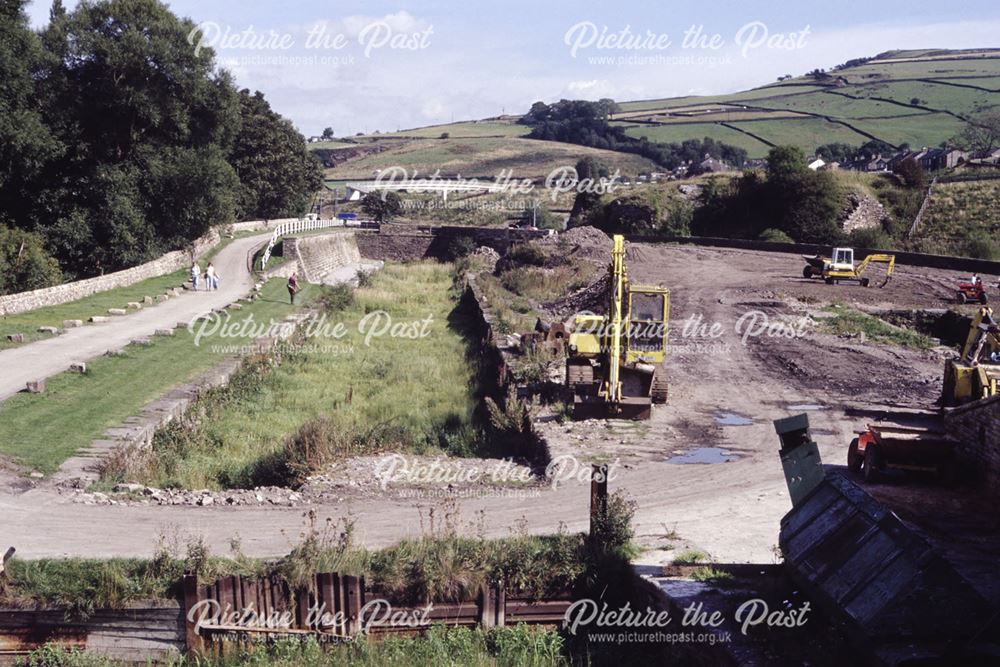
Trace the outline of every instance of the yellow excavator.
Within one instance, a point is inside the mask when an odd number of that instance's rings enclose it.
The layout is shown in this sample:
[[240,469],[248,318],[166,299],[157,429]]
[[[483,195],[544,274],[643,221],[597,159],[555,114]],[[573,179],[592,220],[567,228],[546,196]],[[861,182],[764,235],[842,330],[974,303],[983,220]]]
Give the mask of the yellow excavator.
[[893,272],[895,261],[895,255],[876,253],[868,255],[855,267],[854,262],[854,248],[834,248],[831,258],[803,256],[807,264],[803,270],[804,278],[822,277],[828,285],[846,280],[856,282],[864,287],[869,287],[870,279],[863,275],[870,263],[887,263],[886,276],[880,287],[884,287],[889,281]]
[[1000,327],[994,319],[992,309],[988,307],[981,307],[973,317],[968,334],[959,359],[946,361],[943,389],[942,403],[947,406],[953,406],[994,396],[998,393],[998,381],[1000,381]]
[[662,365],[666,351],[669,310],[669,290],[664,288],[632,285],[627,276],[623,235],[614,235],[612,257],[609,270],[610,284],[608,296],[609,309],[607,315],[586,314],[575,317],[569,338],[566,371],[567,392],[573,397],[573,419],[603,418],[650,419],[652,403],[664,403],[667,398],[666,375]]

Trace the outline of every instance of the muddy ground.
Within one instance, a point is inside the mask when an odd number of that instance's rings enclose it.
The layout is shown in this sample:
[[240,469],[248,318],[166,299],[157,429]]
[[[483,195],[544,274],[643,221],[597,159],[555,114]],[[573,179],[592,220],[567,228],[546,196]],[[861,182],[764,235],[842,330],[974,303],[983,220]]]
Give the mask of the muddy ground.
[[[720,562],[774,562],[780,517],[791,507],[778,458],[778,443],[771,420],[806,411],[825,463],[843,465],[852,433],[880,415],[931,407],[939,395],[945,349],[908,349],[820,333],[815,324],[827,304],[837,302],[867,308],[944,308],[960,273],[900,266],[886,289],[826,284],[801,278],[803,262],[798,255],[666,245],[638,245],[629,247],[629,267],[634,283],[663,285],[671,288],[671,351],[666,361],[671,397],[647,422],[585,422],[561,424],[550,418],[540,425],[556,458],[569,453],[583,461],[618,461],[609,486],[625,492],[638,503],[636,522],[641,543],[662,550],[649,555],[648,562],[668,562],[671,549],[698,547]],[[14,489],[0,493],[0,513],[4,518],[5,538],[27,557],[66,555],[149,555],[164,524],[203,535],[216,552],[225,553],[229,539],[238,532],[248,555],[271,556],[288,552],[288,537],[302,521],[301,507],[90,506],[39,487],[30,491]],[[589,482],[570,480],[557,485],[545,485],[540,494],[456,495],[463,517],[485,516],[485,536],[507,536],[517,525],[535,533],[586,529]],[[441,501],[434,493],[420,499],[373,495],[367,491],[339,492],[314,506],[320,519],[354,516],[359,540],[374,548],[420,533],[422,512]],[[780,335],[743,336],[752,317],[758,325],[766,319]]]

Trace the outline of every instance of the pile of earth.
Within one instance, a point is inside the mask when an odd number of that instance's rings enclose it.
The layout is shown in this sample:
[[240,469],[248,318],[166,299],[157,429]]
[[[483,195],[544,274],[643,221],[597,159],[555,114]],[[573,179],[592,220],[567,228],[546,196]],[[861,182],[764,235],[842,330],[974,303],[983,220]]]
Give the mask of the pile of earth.
[[585,259],[602,264],[610,262],[611,251],[614,244],[609,236],[595,227],[587,226],[571,228],[565,232],[539,240],[533,243],[545,250],[548,255],[563,259],[578,258]]

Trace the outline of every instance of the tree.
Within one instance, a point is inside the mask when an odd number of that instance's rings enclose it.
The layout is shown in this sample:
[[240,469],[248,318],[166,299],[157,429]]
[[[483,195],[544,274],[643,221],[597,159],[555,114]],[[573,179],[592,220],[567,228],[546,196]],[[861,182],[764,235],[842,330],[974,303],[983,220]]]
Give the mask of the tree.
[[243,89],[239,94],[241,129],[233,147],[230,158],[240,182],[240,195],[238,214],[242,219],[257,218],[268,219],[301,215],[305,211],[312,196],[322,185],[322,171],[318,158],[307,150],[304,138],[289,121],[273,111],[262,93]]
[[974,152],[988,152],[1000,146],[1000,109],[995,108],[981,113],[965,126],[957,142],[967,149]]
[[0,295],[42,288],[61,283],[61,275],[58,264],[44,249],[42,237],[32,233],[0,226]]
[[785,145],[773,147],[769,152],[767,158],[769,178],[779,180],[789,180],[809,170],[802,150],[795,146]]
[[397,193],[389,191],[382,192],[369,192],[361,201],[361,205],[364,212],[373,217],[379,222],[387,221],[401,213],[403,209],[402,205],[402,201]]
[[925,171],[921,165],[911,156],[900,162],[894,169],[894,173],[900,175],[908,186],[918,189],[923,189],[927,183],[927,176]]
[[328,127],[323,130],[322,136],[324,140],[330,140],[334,138],[334,131],[332,127]]
[[27,0],[0,0],[0,199],[2,206],[0,217],[5,214],[17,224],[27,226],[23,205],[31,199],[32,184],[47,163],[61,154],[63,148],[43,122],[35,89],[35,80],[44,66],[44,55],[39,37],[30,30],[24,8]]

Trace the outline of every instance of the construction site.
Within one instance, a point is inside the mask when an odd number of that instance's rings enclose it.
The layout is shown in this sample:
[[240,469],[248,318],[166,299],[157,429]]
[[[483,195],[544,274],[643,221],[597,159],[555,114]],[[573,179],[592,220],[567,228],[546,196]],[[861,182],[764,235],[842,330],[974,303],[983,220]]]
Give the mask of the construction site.
[[[735,637],[656,649],[686,664],[845,664],[844,650],[859,664],[993,664],[998,659],[1000,526],[994,508],[1000,477],[1000,398],[996,397],[1000,338],[988,304],[1000,269],[980,260],[954,260],[963,266],[946,269],[938,256],[878,255],[859,249],[792,247],[695,239],[669,243],[612,237],[587,226],[556,234],[541,231],[375,225],[368,229],[325,229],[280,239],[270,277],[298,272],[317,284],[364,269],[377,280],[423,281],[409,266],[456,266],[450,306],[457,344],[478,359],[469,419],[491,419],[484,443],[458,453],[441,444],[414,448],[406,438],[324,460],[296,477],[212,475],[214,460],[183,452],[167,478],[135,451],[163,449],[162,435],[194,414],[210,419],[198,397],[211,389],[197,383],[124,424],[41,480],[10,467],[3,480],[4,538],[25,558],[146,558],[166,526],[195,535],[214,553],[224,553],[236,535],[245,557],[274,558],[289,548],[286,533],[306,512],[320,524],[351,516],[355,541],[372,550],[419,537],[437,510],[458,525],[480,515],[476,532],[483,539],[503,539],[517,529],[534,536],[588,530],[609,487],[634,501],[632,575],[646,587],[638,598],[666,611],[700,603],[730,619],[710,632]],[[231,595],[238,582],[189,595],[180,606],[123,619],[110,610],[69,627],[46,612],[0,612],[0,648],[14,656],[49,640],[132,658],[202,648],[233,629],[195,630],[176,619],[202,598]],[[806,600],[814,611],[802,630],[740,627],[733,609],[757,597],[790,609]],[[509,611],[510,619],[565,627],[574,595],[568,591]],[[353,374],[346,396],[329,396],[341,410],[378,389]],[[386,476],[385,460],[393,455],[413,470],[445,469],[449,476]],[[259,282],[238,305],[251,309],[267,298]],[[299,633],[351,633],[352,627],[324,628],[301,621]],[[237,382],[239,364],[230,363],[212,386]],[[454,623],[484,624],[483,593],[471,618]],[[495,467],[506,460],[504,479],[471,474]],[[242,253],[257,259],[265,245],[259,236]],[[837,656],[817,654],[815,646],[837,647]],[[456,239],[474,251],[456,258]],[[184,483],[184,465],[201,474]],[[309,585],[321,598],[325,579]],[[279,605],[277,592],[259,606]]]

